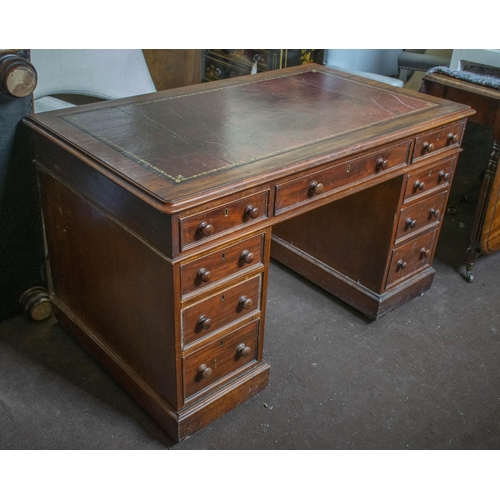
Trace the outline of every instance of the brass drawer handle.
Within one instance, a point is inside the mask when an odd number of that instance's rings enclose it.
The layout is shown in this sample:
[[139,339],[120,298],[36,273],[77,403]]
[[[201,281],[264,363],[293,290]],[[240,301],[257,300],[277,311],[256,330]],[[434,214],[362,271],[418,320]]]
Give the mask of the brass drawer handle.
[[422,150],[424,154],[427,153],[431,153],[435,150],[435,146],[434,143],[430,143],[426,141],[422,145]]
[[252,263],[254,259],[254,254],[251,252],[247,250],[245,250],[241,253],[240,258],[240,260],[248,264]]
[[202,315],[198,318],[197,322],[197,326],[198,328],[202,328],[203,330],[207,330],[211,327],[212,321],[212,320],[204,315]]
[[209,282],[211,278],[211,272],[208,270],[204,268],[200,268],[197,272],[197,276],[204,282]]
[[450,132],[447,136],[448,143],[454,144],[458,143],[459,138],[457,134],[455,134],[452,132]]
[[376,168],[378,169],[385,170],[388,166],[388,159],[385,159],[381,157],[379,157],[376,161]]
[[240,343],[237,347],[237,352],[239,355],[243,357],[247,357],[251,352],[251,348],[243,343]]
[[214,227],[213,225],[206,222],[201,222],[198,226],[197,231],[203,235],[204,236],[211,236],[214,232]]
[[211,376],[212,372],[212,369],[205,364],[203,364],[198,367],[198,372],[203,378],[207,378]]
[[255,219],[259,216],[259,208],[252,205],[247,205],[244,211],[245,216],[250,218]]
[[412,220],[409,216],[406,220],[406,226],[411,228],[415,228],[417,224],[417,220],[413,219]]
[[245,296],[241,296],[238,301],[238,306],[244,309],[247,309],[251,307],[253,303],[252,299]]
[[309,192],[314,195],[318,195],[322,193],[324,189],[324,184],[320,183],[316,181],[312,181],[309,186]]

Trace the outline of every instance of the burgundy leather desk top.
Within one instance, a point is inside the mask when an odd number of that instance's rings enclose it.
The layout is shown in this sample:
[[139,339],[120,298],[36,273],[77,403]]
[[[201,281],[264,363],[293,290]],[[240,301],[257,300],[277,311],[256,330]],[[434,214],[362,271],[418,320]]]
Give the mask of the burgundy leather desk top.
[[[387,142],[387,134],[392,134],[395,139],[411,132],[415,125],[437,120],[441,114],[449,116],[452,106],[462,107],[451,102],[447,105],[430,97],[354,77],[316,65],[206,84],[35,115],[30,118],[64,141],[79,149],[101,166],[160,202],[170,204],[181,199],[235,184],[239,187],[258,176],[279,176],[306,161],[316,158],[318,163],[344,156],[350,152],[376,146],[378,140]],[[418,113],[418,120],[411,120]]]

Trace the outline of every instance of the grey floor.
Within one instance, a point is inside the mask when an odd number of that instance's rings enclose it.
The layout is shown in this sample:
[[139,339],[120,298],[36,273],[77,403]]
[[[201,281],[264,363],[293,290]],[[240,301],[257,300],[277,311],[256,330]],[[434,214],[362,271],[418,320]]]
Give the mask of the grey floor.
[[488,131],[472,124],[468,128],[464,151],[459,166],[434,263],[437,273],[431,290],[373,323],[365,317],[277,263],[271,263],[266,324],[265,358],[271,365],[271,382],[265,390],[180,444],[176,444],[136,403],[53,319],[37,324],[20,315],[0,324],[0,449],[156,449],[193,450],[219,449],[372,450],[498,449],[500,445],[500,254],[479,258],[473,283],[467,283],[462,276],[474,209],[491,142]]

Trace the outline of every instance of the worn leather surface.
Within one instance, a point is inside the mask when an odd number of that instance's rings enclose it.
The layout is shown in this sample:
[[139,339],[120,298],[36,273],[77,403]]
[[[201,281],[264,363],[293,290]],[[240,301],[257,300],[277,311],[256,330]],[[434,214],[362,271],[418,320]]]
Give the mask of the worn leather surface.
[[401,96],[389,91],[318,71],[313,71],[284,77],[273,77],[259,82],[239,83],[232,86],[184,95],[150,100],[146,102],[66,115],[65,120],[169,182],[182,183],[225,170],[243,166],[254,161],[295,149],[420,110],[433,105],[415,97]]

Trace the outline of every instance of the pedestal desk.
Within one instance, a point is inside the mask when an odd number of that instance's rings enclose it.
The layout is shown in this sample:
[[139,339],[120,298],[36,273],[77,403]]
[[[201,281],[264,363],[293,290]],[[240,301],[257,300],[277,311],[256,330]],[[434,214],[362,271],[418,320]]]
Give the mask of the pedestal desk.
[[181,440],[249,398],[268,384],[269,365],[262,359],[269,261],[271,255],[373,319],[429,289],[433,278],[432,261],[467,118],[473,111],[467,106],[392,87],[314,65],[310,65],[29,116],[26,120],[41,192],[51,293],[58,320],[127,388],[132,396],[177,440]]

